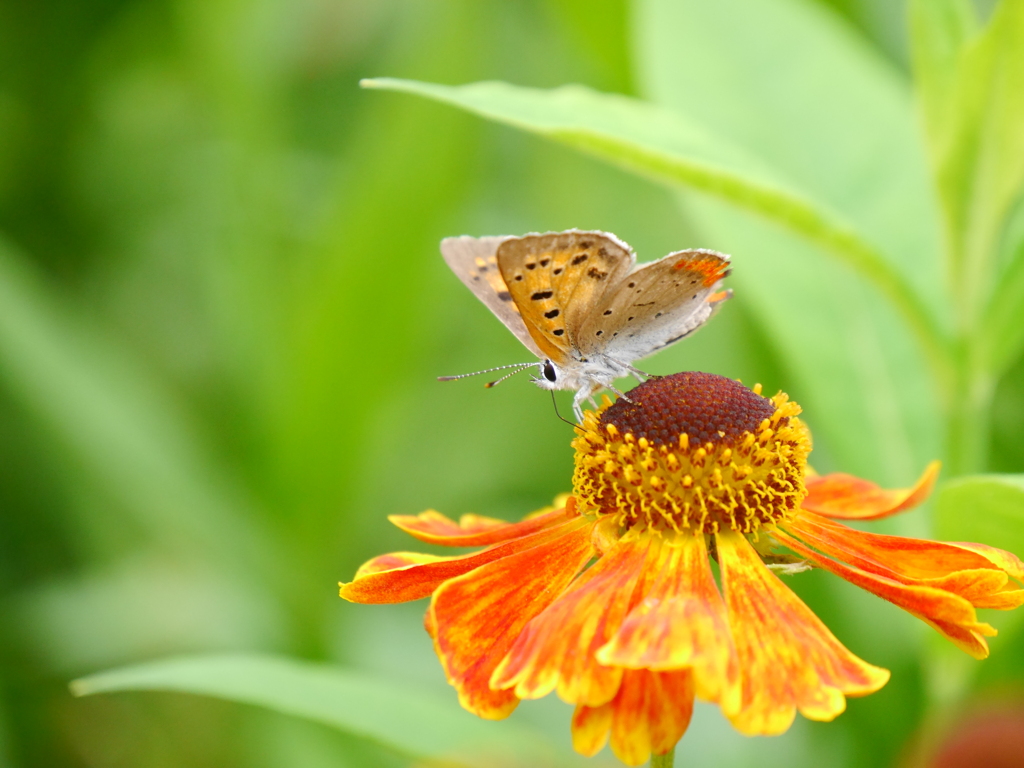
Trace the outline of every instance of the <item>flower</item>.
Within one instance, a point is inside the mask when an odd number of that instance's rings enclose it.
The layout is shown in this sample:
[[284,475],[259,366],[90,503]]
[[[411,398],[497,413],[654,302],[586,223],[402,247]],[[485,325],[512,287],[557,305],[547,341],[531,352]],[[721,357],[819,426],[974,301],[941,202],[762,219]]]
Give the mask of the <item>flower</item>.
[[504,718],[523,700],[554,692],[576,707],[572,725],[575,749],[590,756],[606,744],[629,766],[672,750],[687,728],[695,696],[717,704],[737,729],[746,734],[776,735],[788,729],[798,711],[809,719],[830,721],[844,710],[846,697],[870,694],[885,685],[890,673],[851,654],[776,574],[817,565],[913,613],[976,658],[986,657],[993,628],[977,619],[976,608],[1011,609],[1024,602],[1024,591],[1009,580],[1024,581],[1024,564],[1010,553],[980,544],[946,543],[866,533],[836,521],[880,519],[915,506],[927,497],[939,471],[936,461],[909,490],[887,490],[847,474],[815,475],[806,464],[812,441],[798,406],[781,393],[770,399],[731,380],[706,373],[682,373],[645,382],[612,405],[588,412],[576,431],[573,494],[515,524],[468,514],[457,523],[434,511],[390,520],[421,541],[447,546],[484,547],[475,553],[451,557],[401,552],[370,559],[341,590],[342,598],[360,603],[389,603],[431,597],[425,623],[447,676],[465,708],[485,718]]

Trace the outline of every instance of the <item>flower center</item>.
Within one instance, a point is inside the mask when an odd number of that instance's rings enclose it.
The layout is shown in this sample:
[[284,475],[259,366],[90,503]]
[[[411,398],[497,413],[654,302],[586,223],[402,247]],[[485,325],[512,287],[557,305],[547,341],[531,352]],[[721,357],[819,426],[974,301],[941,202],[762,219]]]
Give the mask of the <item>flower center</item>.
[[782,521],[798,508],[806,493],[802,482],[811,445],[809,432],[797,417],[802,409],[781,393],[770,399],[760,396],[760,384],[753,391],[725,377],[704,373],[681,373],[646,381],[615,403],[587,413],[572,445],[576,448],[574,493],[582,506],[602,515],[615,515],[620,526],[711,533],[727,527],[747,534]]

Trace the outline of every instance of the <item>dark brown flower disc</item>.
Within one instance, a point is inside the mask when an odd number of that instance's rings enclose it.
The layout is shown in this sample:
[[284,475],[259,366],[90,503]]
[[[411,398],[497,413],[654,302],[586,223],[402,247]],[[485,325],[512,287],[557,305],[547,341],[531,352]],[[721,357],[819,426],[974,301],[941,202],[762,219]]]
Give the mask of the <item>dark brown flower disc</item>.
[[754,432],[763,420],[771,417],[775,410],[773,403],[736,381],[719,375],[699,372],[683,372],[664,377],[652,378],[627,393],[629,401],[621,397],[602,415],[601,424],[613,424],[621,433],[645,438],[655,445],[675,443],[684,432],[692,444],[731,443],[745,432]]

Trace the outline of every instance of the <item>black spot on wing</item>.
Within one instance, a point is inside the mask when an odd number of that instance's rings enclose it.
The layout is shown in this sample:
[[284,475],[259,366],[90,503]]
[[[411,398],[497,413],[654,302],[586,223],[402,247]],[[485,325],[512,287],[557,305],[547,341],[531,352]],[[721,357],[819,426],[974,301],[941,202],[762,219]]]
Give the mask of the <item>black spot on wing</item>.
[[603,315],[606,316],[610,315],[613,313],[611,309],[610,309],[603,311]]
[[544,317],[551,319],[557,317],[560,313],[560,309],[556,308],[544,313]]
[[576,266],[586,261],[590,256],[586,253],[582,253],[573,258],[570,265]]
[[555,330],[551,332],[556,336],[561,336],[565,333],[564,329],[555,329]]
[[531,300],[536,301],[548,299],[553,296],[553,291],[548,290],[546,291],[540,291],[536,292],[531,295]]
[[596,267],[591,267],[587,273],[590,278],[597,280],[601,280],[605,278],[609,274],[605,271],[603,271]]

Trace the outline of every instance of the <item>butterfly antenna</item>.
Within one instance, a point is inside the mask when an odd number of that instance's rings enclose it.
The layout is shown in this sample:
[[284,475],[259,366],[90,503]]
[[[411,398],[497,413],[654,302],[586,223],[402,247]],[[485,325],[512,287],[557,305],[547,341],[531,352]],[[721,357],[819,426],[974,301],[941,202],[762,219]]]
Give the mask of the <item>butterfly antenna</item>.
[[[524,370],[536,363],[521,363],[515,364],[505,365],[474,372],[450,376],[445,376],[437,377],[437,381],[452,381],[500,370],[505,370],[511,368],[516,368]],[[489,387],[498,382],[493,382],[487,385]],[[518,373],[518,370],[513,373]]]
[[504,375],[495,381],[488,382],[485,386],[487,388],[492,388],[507,379],[533,366],[533,362],[532,363],[524,364],[516,370]]

